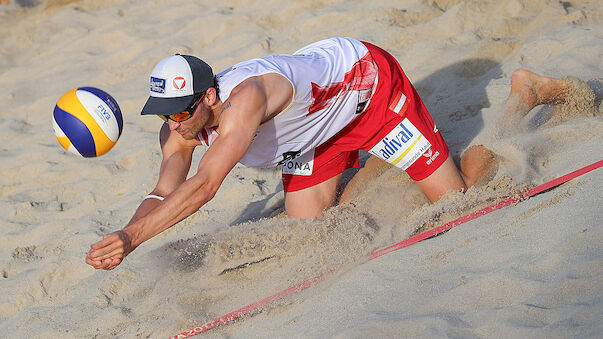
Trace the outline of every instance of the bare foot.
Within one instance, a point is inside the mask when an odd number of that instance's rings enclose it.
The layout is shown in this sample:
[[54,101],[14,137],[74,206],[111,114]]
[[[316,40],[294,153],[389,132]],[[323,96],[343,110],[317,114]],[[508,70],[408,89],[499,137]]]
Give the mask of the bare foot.
[[460,165],[461,174],[466,185],[470,187],[475,185],[480,186],[487,183],[487,181],[492,178],[496,171],[498,163],[496,155],[491,151],[482,145],[475,145],[468,148],[462,155]]
[[569,88],[567,84],[564,80],[541,76],[527,70],[519,69],[512,74],[511,81],[511,90],[504,111],[504,113],[500,120],[503,123],[510,120],[513,115],[525,115],[537,105],[553,103],[563,102],[569,93]]
[[523,103],[528,107],[532,108],[537,105],[560,102],[564,101],[569,91],[568,85],[562,79],[558,79],[541,76],[527,70],[520,69],[515,71],[511,78],[511,94],[518,93]]

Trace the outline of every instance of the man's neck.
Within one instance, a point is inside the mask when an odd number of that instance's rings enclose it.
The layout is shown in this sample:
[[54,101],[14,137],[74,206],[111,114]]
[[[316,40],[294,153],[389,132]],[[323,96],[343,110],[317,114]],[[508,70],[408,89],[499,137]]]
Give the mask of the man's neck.
[[210,108],[212,113],[211,121],[208,125],[212,128],[216,128],[219,126],[219,122],[222,115],[226,109],[230,107],[230,103],[228,100],[226,104],[225,104],[220,100],[218,100],[216,104]]

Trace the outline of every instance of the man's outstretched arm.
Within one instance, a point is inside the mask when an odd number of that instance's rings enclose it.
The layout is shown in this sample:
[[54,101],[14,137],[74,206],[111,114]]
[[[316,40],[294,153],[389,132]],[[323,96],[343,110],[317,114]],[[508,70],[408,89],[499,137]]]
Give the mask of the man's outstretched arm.
[[[88,254],[86,261],[96,268],[112,269],[120,263],[123,258],[142,243],[194,213],[206,203],[212,199],[225,177],[246,152],[266,111],[266,99],[262,89],[255,86],[248,86],[239,91],[225,106],[229,112],[224,112],[225,118],[220,121],[220,135],[206,152],[200,162],[197,174],[182,183],[162,201],[154,202],[144,202],[145,206],[139,207],[146,209],[147,204],[154,204],[147,213],[140,211],[140,218],[126,226],[123,230],[106,235],[104,239],[92,245],[92,249]],[[101,262],[97,267],[93,264]]]
[[[169,126],[165,122],[160,131],[160,143],[163,156],[157,185],[149,195],[160,198],[167,196],[186,180],[192,159],[192,154],[196,146],[201,143],[197,140],[187,141],[183,139],[176,133],[171,133]],[[129,246],[130,242],[128,238],[128,234],[121,230],[118,231],[104,235],[102,240],[92,245],[86,257],[86,262],[97,269],[111,269],[117,266],[125,256],[135,249]],[[134,223],[160,205],[161,199],[148,198],[143,200],[130,220],[126,227]],[[113,243],[118,243],[124,250],[116,256],[100,260],[92,256],[94,251]]]

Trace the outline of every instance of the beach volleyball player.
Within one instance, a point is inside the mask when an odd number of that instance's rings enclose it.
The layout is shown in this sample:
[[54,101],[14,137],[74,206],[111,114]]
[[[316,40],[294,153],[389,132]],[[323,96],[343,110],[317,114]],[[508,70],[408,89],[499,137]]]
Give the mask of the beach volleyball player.
[[[87,253],[86,262],[96,268],[113,269],[140,244],[192,214],[213,198],[224,179],[237,162],[253,167],[282,167],[286,214],[294,218],[316,218],[336,202],[338,185],[344,170],[359,166],[358,150],[366,150],[372,155],[343,191],[340,200],[350,199],[366,181],[384,168],[395,166],[406,172],[414,179],[430,201],[436,201],[448,190],[464,190],[488,177],[494,168],[494,154],[482,146],[473,146],[463,153],[459,170],[451,158],[446,143],[419,96],[395,59],[377,46],[349,38],[332,38],[311,44],[290,55],[275,55],[242,62],[214,76],[211,67],[198,58],[187,55],[174,55],[160,61],[152,71],[150,79],[150,96],[142,111],[142,115],[156,115],[166,121],[160,131],[160,142],[163,156],[157,186],[143,200],[130,221],[123,229],[103,236]],[[526,112],[538,104],[563,100],[568,88],[561,80],[543,77],[520,69],[512,75],[511,94],[519,97],[520,110]],[[196,174],[187,179],[194,149],[203,145],[208,147],[199,164]]]

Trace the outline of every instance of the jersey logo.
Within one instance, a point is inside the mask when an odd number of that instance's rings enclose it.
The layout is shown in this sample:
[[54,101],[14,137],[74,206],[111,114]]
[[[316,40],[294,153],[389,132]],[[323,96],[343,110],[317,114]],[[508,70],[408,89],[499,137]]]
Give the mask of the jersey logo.
[[296,153],[294,158],[283,163],[282,172],[284,174],[295,175],[308,176],[312,175],[313,171],[314,157],[314,149],[300,156],[299,155],[300,152],[285,152],[288,153]]
[[282,154],[283,158],[283,160],[279,161],[277,165],[283,165],[284,163],[292,160],[299,156],[301,153],[301,151],[288,151],[290,152],[285,152]]
[[312,91],[313,101],[308,110],[308,115],[324,109],[328,108],[335,103],[342,92],[349,91],[353,91],[372,90],[378,71],[378,69],[369,52],[363,58],[359,60],[352,66],[351,70],[345,73],[343,81],[339,82],[334,82],[322,87],[312,82]]
[[433,152],[431,148],[431,147],[422,155],[427,158],[426,163],[427,165],[431,165],[431,164],[439,155],[440,154],[437,150],[434,154]]

